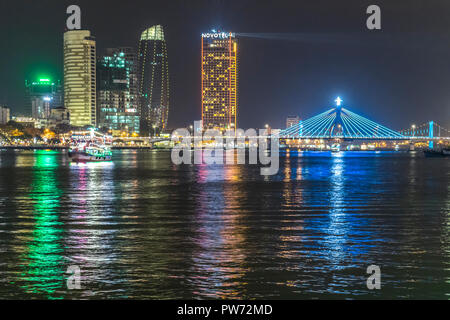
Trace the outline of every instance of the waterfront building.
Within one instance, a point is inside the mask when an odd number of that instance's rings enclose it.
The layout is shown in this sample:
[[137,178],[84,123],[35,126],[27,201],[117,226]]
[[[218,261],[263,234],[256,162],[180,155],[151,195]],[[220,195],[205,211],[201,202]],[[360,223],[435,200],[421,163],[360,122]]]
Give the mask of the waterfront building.
[[58,107],[60,108],[55,108],[51,110],[51,113],[50,118],[52,121],[52,126],[50,127],[55,127],[59,125],[69,125],[70,123],[70,113],[67,108],[63,107]]
[[88,30],[72,30],[64,33],[64,106],[70,111],[70,119],[71,125],[80,127],[87,126],[95,126],[96,122],[96,43],[95,39]]
[[155,25],[142,32],[139,43],[138,59],[139,91],[139,104],[141,119],[141,132],[144,134],[153,134],[163,132],[167,127],[169,108],[169,72],[167,47],[163,27],[160,25]]
[[63,104],[63,95],[62,86],[59,81],[54,81],[48,77],[44,78],[41,77],[35,81],[25,81],[26,93],[26,105],[29,111],[31,109],[31,114],[34,119],[45,119],[49,118],[52,108],[61,107]]
[[10,109],[8,107],[4,106],[0,106],[0,124],[2,125],[7,124],[10,120]]
[[286,119],[286,128],[289,128],[290,127],[298,124],[300,120],[300,117],[296,116],[288,116]]
[[223,131],[229,129],[235,129],[237,126],[237,93],[238,77],[237,54],[237,43],[234,33],[228,32],[213,32],[202,34],[201,43],[201,91],[202,95],[201,99],[202,111],[203,129],[217,129]]
[[138,111],[137,98],[137,91],[136,56],[132,48],[109,48],[103,57],[100,58],[97,63],[97,127],[112,130],[116,130],[125,131],[131,133],[140,133],[140,119]]
[[127,82],[129,94],[129,102],[128,109],[136,109],[138,112],[138,63],[137,54],[135,48],[131,47],[120,47],[116,48],[109,48],[105,50],[108,56],[120,55],[125,59],[124,62],[127,74]]
[[36,119],[32,118],[33,117],[19,116],[12,116],[11,119],[13,121],[23,126],[23,127],[32,128],[36,128],[37,126]]
[[67,108],[63,107],[58,107],[56,108],[52,108],[50,112],[50,116],[48,118],[42,119],[36,119],[35,122],[35,127],[38,128],[45,128],[54,129],[58,127],[63,125],[68,126],[70,125],[70,114]]

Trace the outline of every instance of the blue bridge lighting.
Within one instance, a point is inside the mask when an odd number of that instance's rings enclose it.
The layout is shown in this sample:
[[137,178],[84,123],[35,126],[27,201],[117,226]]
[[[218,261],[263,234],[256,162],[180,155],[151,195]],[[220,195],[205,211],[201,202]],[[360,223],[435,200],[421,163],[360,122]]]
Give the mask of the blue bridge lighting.
[[299,123],[279,132],[278,137],[289,139],[331,139],[336,138],[357,139],[380,140],[429,140],[429,148],[433,148],[434,145],[433,140],[450,140],[450,130],[443,127],[434,121],[430,121],[419,126],[413,125],[411,129],[395,131],[353,112],[342,106],[343,101],[339,96],[335,100],[336,106],[320,114],[299,122]]
[[282,138],[309,138],[313,139],[320,138],[339,138],[382,139],[407,139],[407,137],[400,133],[359,115],[341,106],[343,100],[338,96],[335,100],[337,106],[320,114],[298,123],[298,124],[281,131],[279,135]]

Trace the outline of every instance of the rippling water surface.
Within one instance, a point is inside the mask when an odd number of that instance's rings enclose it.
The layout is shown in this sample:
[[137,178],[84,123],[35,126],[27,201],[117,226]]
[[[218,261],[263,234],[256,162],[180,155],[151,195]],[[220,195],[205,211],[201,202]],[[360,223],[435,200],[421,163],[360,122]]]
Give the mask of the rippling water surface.
[[[344,153],[309,153],[280,157],[280,170],[276,176],[262,177],[256,165],[172,165],[169,151],[115,151],[113,163],[72,164],[63,151],[0,151],[0,298],[150,298],[161,299],[184,298],[429,298],[449,299],[450,292],[450,160],[445,158],[425,158],[419,153],[348,152]],[[381,290],[368,290],[366,269],[371,263],[381,267]],[[72,265],[80,266],[82,278],[81,290],[67,290],[67,268]]]

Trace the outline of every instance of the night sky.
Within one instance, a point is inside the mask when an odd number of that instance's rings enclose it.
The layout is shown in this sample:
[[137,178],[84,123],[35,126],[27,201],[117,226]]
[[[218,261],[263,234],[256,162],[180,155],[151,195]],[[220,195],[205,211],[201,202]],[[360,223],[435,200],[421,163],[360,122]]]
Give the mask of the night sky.
[[[82,28],[90,30],[97,40],[97,54],[102,53],[104,48],[119,46],[136,46],[141,32],[154,24],[162,24],[165,28],[168,47],[171,88],[171,102],[169,114],[169,127],[174,128],[187,125],[191,121],[201,118],[200,89],[200,35],[213,28],[252,35],[239,37],[239,59],[238,126],[260,128],[267,122],[273,127],[284,127],[286,115],[296,115],[307,118],[327,109],[338,94],[344,101],[344,105],[351,110],[394,129],[400,129],[432,120],[450,128],[450,0],[408,1],[349,1],[315,0],[311,1],[277,0],[206,0],[120,1],[0,0],[0,38],[2,42],[0,53],[0,103],[11,107],[13,115],[32,113],[24,108],[25,78],[34,79],[40,75],[47,75],[56,79],[62,79],[63,39],[67,16],[65,12],[68,5],[77,3],[82,9]],[[366,27],[366,7],[374,3],[381,7],[382,31],[369,31]]]

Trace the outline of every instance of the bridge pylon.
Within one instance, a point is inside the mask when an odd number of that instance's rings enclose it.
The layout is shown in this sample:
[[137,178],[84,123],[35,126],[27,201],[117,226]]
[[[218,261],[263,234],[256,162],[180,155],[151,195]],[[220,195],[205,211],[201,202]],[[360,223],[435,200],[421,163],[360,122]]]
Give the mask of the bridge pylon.
[[302,121],[295,125],[283,130],[279,134],[279,138],[297,139],[324,139],[328,138],[343,139],[397,139],[407,139],[404,135],[366,118],[359,115],[341,106],[342,100],[338,97],[336,106],[320,114]]

